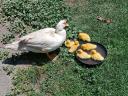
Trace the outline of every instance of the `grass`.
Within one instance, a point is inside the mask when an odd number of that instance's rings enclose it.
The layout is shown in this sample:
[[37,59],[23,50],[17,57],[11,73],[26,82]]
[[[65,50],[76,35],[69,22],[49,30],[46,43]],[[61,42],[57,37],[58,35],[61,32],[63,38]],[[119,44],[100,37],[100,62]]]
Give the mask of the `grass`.
[[[48,63],[41,62],[42,66],[33,66],[29,68],[25,69],[19,69],[14,75],[13,82],[15,86],[11,96],[15,96],[18,94],[26,94],[26,96],[128,96],[128,75],[127,66],[128,62],[127,58],[128,58],[127,54],[128,44],[128,32],[127,34],[128,29],[127,24],[128,26],[128,5],[127,0],[78,0],[72,5],[65,3],[68,5],[65,7],[66,13],[64,10],[65,16],[66,14],[70,22],[71,27],[67,30],[68,32],[68,37],[76,36],[78,31],[83,31],[89,33],[93,41],[98,42],[102,44],[107,48],[108,52],[108,57],[102,65],[95,68],[89,68],[81,66],[78,62],[76,62],[73,55],[68,54],[66,49],[62,46],[61,49],[60,57],[55,63],[47,62]],[[41,21],[41,18],[45,18],[40,16],[37,20],[35,19],[36,24],[31,22],[34,21],[28,15],[27,16],[21,13],[25,19],[21,18],[20,16],[15,13],[11,13],[15,10],[9,6],[4,7],[6,13],[10,13],[11,15],[5,14],[7,17],[11,18],[10,23],[14,18],[10,16],[16,16],[20,22],[25,26],[26,30],[28,26],[31,29],[36,30],[39,28],[43,28],[48,26],[52,26],[60,19],[65,17],[64,14],[58,13],[53,14],[59,14],[60,17],[55,17],[51,14],[54,18],[44,20],[46,21]],[[96,16],[101,16],[112,19],[112,23],[108,25],[108,24],[103,23],[96,20]],[[54,2],[50,0],[42,0],[43,5]],[[41,5],[33,5],[36,0],[33,0],[29,5],[41,7]],[[56,8],[52,5],[51,9],[58,10],[59,6]],[[32,11],[34,14],[33,18],[35,18],[35,8],[33,8]],[[18,0],[11,0],[16,2],[16,6],[18,6]],[[46,18],[48,15],[47,10],[45,10]],[[60,1],[55,0],[55,5]],[[67,6],[71,6],[70,11],[67,7]],[[31,19],[28,21],[24,21],[28,18]],[[23,9],[17,9],[22,11],[24,8],[18,7]],[[25,30],[25,34],[30,31]],[[15,4],[9,4],[15,7]],[[25,28],[18,27],[22,30]],[[14,22],[11,26],[15,26]],[[38,14],[44,14],[43,12]],[[46,26],[42,26],[43,23]],[[30,7],[25,7],[26,9]],[[49,8],[50,7],[46,7],[46,9]],[[70,13],[67,12],[68,9]],[[42,8],[39,10],[43,10]],[[17,31],[13,31],[14,33]],[[54,20],[56,21],[49,21]],[[22,1],[28,1],[24,0]]]

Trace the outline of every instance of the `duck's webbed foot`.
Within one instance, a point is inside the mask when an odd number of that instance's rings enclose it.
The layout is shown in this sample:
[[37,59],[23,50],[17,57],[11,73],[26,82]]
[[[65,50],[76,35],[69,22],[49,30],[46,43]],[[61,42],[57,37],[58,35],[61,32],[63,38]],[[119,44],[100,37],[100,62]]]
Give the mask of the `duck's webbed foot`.
[[54,62],[55,61],[56,61],[59,56],[57,54],[53,53],[46,53],[49,59]]

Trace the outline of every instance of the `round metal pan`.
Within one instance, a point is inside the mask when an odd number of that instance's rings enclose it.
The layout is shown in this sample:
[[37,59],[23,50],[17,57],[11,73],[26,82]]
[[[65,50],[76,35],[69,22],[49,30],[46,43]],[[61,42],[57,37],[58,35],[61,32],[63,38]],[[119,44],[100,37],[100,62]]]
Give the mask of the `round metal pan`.
[[[103,45],[96,42],[82,42],[81,40],[80,44],[92,43],[93,44],[97,45],[97,48],[95,50],[101,54],[105,59],[107,55],[107,50],[106,49]],[[103,63],[104,59],[103,61],[98,61],[91,59],[82,59],[77,56],[76,55],[76,59],[82,63],[88,65],[97,65]],[[87,52],[89,55],[90,51],[89,51],[84,51]],[[77,48],[80,49],[80,46]]]

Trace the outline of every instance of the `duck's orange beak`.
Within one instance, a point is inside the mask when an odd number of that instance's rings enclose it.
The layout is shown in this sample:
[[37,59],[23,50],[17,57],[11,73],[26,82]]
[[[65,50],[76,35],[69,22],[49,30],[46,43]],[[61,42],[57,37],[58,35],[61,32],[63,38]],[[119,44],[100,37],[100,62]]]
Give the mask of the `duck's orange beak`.
[[65,27],[68,27],[70,25],[67,23],[65,23]]
[[68,21],[66,19],[64,25],[65,23],[65,27],[68,27],[70,25],[66,22]]

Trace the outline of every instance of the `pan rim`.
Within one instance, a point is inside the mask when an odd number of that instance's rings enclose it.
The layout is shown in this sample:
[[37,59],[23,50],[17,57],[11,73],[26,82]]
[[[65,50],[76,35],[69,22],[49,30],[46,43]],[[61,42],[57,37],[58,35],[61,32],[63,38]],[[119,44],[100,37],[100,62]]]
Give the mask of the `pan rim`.
[[[108,52],[105,46],[100,43],[92,41],[93,42],[85,42],[83,40],[82,43],[84,42],[86,44],[86,43],[90,43],[95,44],[101,46],[105,53],[105,57],[104,58],[106,59],[108,54]],[[91,66],[93,65],[97,65],[102,64],[105,60],[101,61],[97,61],[100,63],[94,64],[88,64],[82,61],[82,59],[77,56],[75,56],[78,61],[83,64]],[[80,42],[81,42],[81,41],[80,40]],[[79,47],[78,48],[79,50]]]

